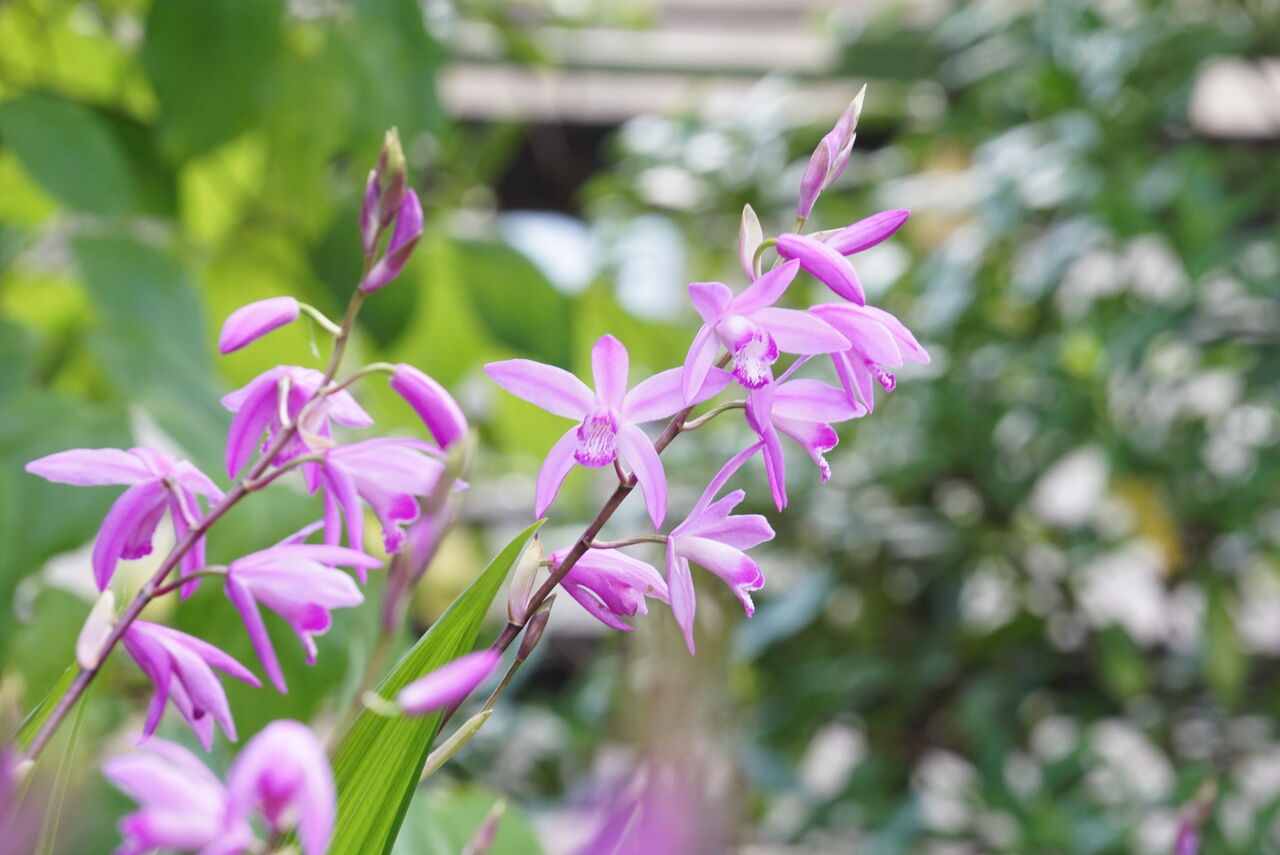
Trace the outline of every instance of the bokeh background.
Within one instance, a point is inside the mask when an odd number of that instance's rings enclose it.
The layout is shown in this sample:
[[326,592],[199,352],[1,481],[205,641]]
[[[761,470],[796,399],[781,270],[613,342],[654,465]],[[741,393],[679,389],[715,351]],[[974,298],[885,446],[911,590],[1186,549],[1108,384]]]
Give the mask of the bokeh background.
[[[316,364],[315,340],[302,324],[217,361],[212,346],[223,317],[245,301],[291,293],[336,313],[359,274],[358,193],[386,126],[398,125],[427,211],[427,235],[406,274],[368,303],[355,349],[361,358],[414,362],[455,390],[483,439],[461,520],[416,595],[406,646],[531,514],[532,473],[563,423],[500,393],[478,371],[486,360],[522,355],[583,371],[590,341],[613,331],[649,371],[680,363],[694,324],[683,290],[689,280],[738,281],[733,246],[740,207],[749,201],[773,231],[789,227],[798,179],[812,147],[863,81],[871,84],[851,166],[816,208],[814,226],[832,227],[889,207],[914,211],[898,236],[858,259],[873,302],[901,315],[933,355],[867,418],[843,427],[829,485],[797,457],[786,515],[774,514],[754,466],[749,500],[780,532],[759,554],[769,581],[750,622],[716,583],[701,589],[699,657],[689,660],[661,608],[623,637],[559,602],[547,637],[482,734],[413,802],[397,852],[453,855],[501,791],[511,802],[495,854],[575,851],[607,794],[639,764],[674,768],[705,852],[768,854],[1168,853],[1179,807],[1207,780],[1219,790],[1204,851],[1254,854],[1280,847],[1280,491],[1276,409],[1280,362],[1280,10],[1272,0],[1072,0],[981,2],[862,0],[471,0],[3,0],[0,4],[0,490],[0,698],[15,712],[34,704],[63,674],[91,596],[87,548],[113,492],[49,485],[21,471],[26,460],[67,447],[158,443],[217,473],[228,419],[217,398],[275,362]],[[43,851],[108,852],[126,802],[99,781],[95,765],[136,730],[149,686],[132,664],[113,662],[60,742]],[[282,631],[289,695],[227,685],[243,738],[276,716],[331,724],[369,655],[379,609],[376,582],[366,607],[339,615],[313,669]],[[211,561],[263,547],[318,514],[304,494],[282,488],[248,502],[214,531]],[[666,455],[679,514],[747,433],[723,426],[681,438]],[[232,608],[211,587],[160,616],[253,660]],[[576,473],[543,536],[552,549],[570,542],[608,483]],[[418,431],[411,412],[376,383],[361,394],[384,428]],[[615,525],[643,524],[635,506]]]

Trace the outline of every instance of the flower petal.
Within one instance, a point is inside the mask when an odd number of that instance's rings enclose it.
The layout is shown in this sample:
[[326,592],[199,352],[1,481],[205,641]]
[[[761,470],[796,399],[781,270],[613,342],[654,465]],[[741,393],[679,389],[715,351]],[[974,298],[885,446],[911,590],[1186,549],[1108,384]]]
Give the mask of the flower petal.
[[506,391],[556,415],[577,420],[584,418],[593,407],[595,397],[591,390],[574,375],[560,368],[525,359],[513,359],[488,364],[484,368],[485,373]]
[[[273,370],[260,375],[241,391],[245,393],[236,399],[235,413],[227,436],[226,463],[228,476],[233,479],[258,449],[261,438],[276,413],[278,376]],[[230,395],[223,398],[223,402],[226,406]]]
[[610,407],[620,408],[627,391],[629,379],[629,358],[625,346],[614,336],[606,334],[599,339],[592,348],[592,369],[596,395],[601,402]]
[[800,354],[817,354],[844,350],[849,347],[848,339],[832,326],[817,316],[804,311],[773,307],[757,309],[752,315],[752,319],[767,329],[781,351]]
[[903,360],[923,364],[929,364],[930,358],[928,354],[905,325],[896,317],[888,312],[873,306],[865,306],[861,309],[864,314],[888,329],[897,343]]
[[692,303],[695,309],[703,319],[705,323],[713,325],[722,318],[733,298],[733,291],[726,285],[719,282],[696,282],[688,285],[688,292]]
[[559,489],[568,473],[576,463],[574,453],[578,443],[578,429],[575,425],[567,431],[549,452],[538,474],[535,499],[535,518],[542,518],[555,499]]
[[758,247],[763,241],[763,233],[759,219],[751,206],[747,203],[744,207],[741,219],[738,240],[738,252],[740,264],[749,282],[758,277],[755,270],[755,254]]
[[719,350],[720,344],[713,325],[705,323],[699,330],[692,342],[681,371],[681,394],[685,405],[691,405],[702,388],[712,368]]
[[647,510],[655,528],[660,527],[665,516],[667,497],[667,484],[660,458],[652,442],[640,427],[630,423],[625,423],[620,426],[618,438],[619,449],[632,469],[643,492]]
[[729,313],[746,315],[773,304],[778,300],[794,280],[800,265],[798,261],[789,261],[766,272],[745,289],[742,293],[733,299],[728,310]]
[[695,654],[694,631],[694,624],[696,609],[696,602],[691,573],[687,561],[676,553],[674,539],[669,539],[666,548],[667,578],[672,613],[676,623],[680,627],[691,655]]
[[732,376],[729,372],[712,367],[706,375],[701,387],[687,404],[681,391],[682,368],[669,369],[652,376],[638,384],[627,394],[621,409],[622,418],[636,424],[670,417],[688,405],[700,403],[717,395],[731,382]]
[[799,260],[800,265],[840,296],[861,306],[866,302],[864,290],[853,266],[831,246],[811,237],[797,234],[782,234],[777,239],[777,251],[783,258]]
[[88,486],[119,484],[135,484],[154,477],[143,462],[126,450],[112,448],[95,449],[72,449],[41,457],[26,464],[25,470],[55,483]]
[[798,379],[776,385],[773,411],[774,417],[817,422],[839,422],[865,415],[865,408],[850,403],[845,393],[840,389],[814,379]]
[[251,642],[271,683],[282,694],[287,693],[287,686],[274,648],[257,604],[249,590],[237,579],[233,571],[228,573],[224,583],[224,589],[228,597],[240,613]]
[[835,231],[824,237],[824,242],[841,254],[846,256],[863,251],[880,243],[896,232],[907,220],[910,214],[909,210],[891,210],[878,213]]
[[681,537],[676,544],[677,553],[698,564],[718,576],[727,583],[741,602],[747,615],[751,616],[755,612],[750,592],[764,587],[764,577],[757,563],[739,549],[718,541],[697,537]]
[[100,591],[109,585],[117,563],[121,557],[138,558],[150,552],[151,538],[167,504],[167,491],[161,481],[153,480],[135,484],[118,497],[103,520],[93,550],[92,559],[95,581]]

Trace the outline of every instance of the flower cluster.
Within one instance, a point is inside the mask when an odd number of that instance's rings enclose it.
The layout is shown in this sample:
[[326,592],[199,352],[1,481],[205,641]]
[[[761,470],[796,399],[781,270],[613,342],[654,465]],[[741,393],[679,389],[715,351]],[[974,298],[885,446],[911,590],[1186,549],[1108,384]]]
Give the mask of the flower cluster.
[[[518,358],[486,365],[487,374],[506,391],[574,423],[547,454],[536,480],[534,516],[544,517],[573,466],[616,468],[623,493],[638,485],[654,528],[660,532],[667,513],[667,481],[659,453],[678,431],[694,429],[722,412],[741,409],[756,440],[731,458],[713,479],[684,520],[664,534],[647,533],[621,541],[603,543],[590,538],[550,554],[551,576],[603,623],[617,629],[630,629],[622,619],[646,612],[645,597],[668,603],[693,653],[695,604],[691,562],[719,576],[737,595],[749,616],[754,610],[751,593],[764,585],[764,573],[745,551],[774,537],[763,516],[731,514],[746,496],[741,489],[719,495],[732,474],[759,452],[777,509],[787,505],[785,460],[780,436],[790,437],[812,457],[824,482],[832,474],[824,457],[839,441],[832,424],[862,417],[874,408],[874,383],[891,392],[896,384],[892,371],[907,362],[927,363],[930,357],[896,317],[867,303],[864,288],[849,257],[884,241],[906,222],[907,211],[884,211],[841,229],[808,235],[799,233],[821,191],[838,178],[848,161],[863,97],[861,91],[815,151],[802,182],[795,231],[766,240],[758,218],[749,206],[743,212],[738,255],[749,283],[739,293],[720,281],[691,283],[688,298],[702,321],[682,364],[632,384],[627,348],[610,334],[597,340],[590,355],[594,389],[561,368]],[[811,275],[841,299],[797,310],[782,303],[801,270]],[[619,551],[623,546],[655,540],[665,545],[666,580],[653,566]],[[815,356],[829,356],[839,385],[792,376]],[[734,385],[742,396],[690,421],[693,409]],[[640,425],[673,418],[656,443]],[[779,257],[772,269],[762,271],[761,256],[772,247]],[[780,374],[776,370],[785,353],[794,357]]]
[[[364,539],[366,507],[382,522],[385,552],[394,554],[405,545],[407,527],[422,522],[462,485],[450,463],[449,450],[464,440],[469,429],[460,407],[440,384],[414,366],[374,364],[340,380],[335,376],[360,303],[400,274],[423,230],[423,212],[416,193],[406,187],[404,159],[393,131],[367,184],[361,226],[366,265],[341,325],[293,297],[275,297],[244,306],[227,317],[218,348],[228,354],[306,315],[335,338],[328,370],[282,365],[269,369],[221,401],[231,413],[224,463],[233,485],[225,491],[190,462],[151,448],[68,450],[31,461],[26,470],[51,481],[85,486],[126,485],[103,521],[92,551],[93,579],[103,594],[82,630],[76,653],[82,671],[28,751],[34,757],[111,650],[121,645],[154,684],[154,695],[141,730],[147,753],[114,758],[105,766],[105,775],[143,806],[122,822],[123,854],[162,848],[228,854],[260,850],[249,818],[258,815],[275,834],[295,826],[305,855],[325,853],[332,833],[336,795],[325,752],[308,729],[295,722],[275,722],[256,736],[242,752],[225,786],[184,748],[152,737],[171,702],[206,750],[212,749],[215,727],[236,741],[236,727],[219,674],[259,687],[262,683],[250,669],[210,642],[174,628],[137,618],[148,602],[175,591],[187,598],[204,582],[216,578],[240,618],[269,682],[283,694],[288,687],[262,611],[274,612],[296,634],[311,665],[317,657],[316,637],[330,629],[332,611],[363,603],[361,584],[383,562],[367,553]],[[277,544],[216,566],[207,562],[206,541],[210,527],[237,502],[297,469],[309,492],[321,494],[322,519]],[[434,440],[377,437],[341,443],[334,428],[369,428],[374,422],[347,389],[352,383],[378,371],[388,375],[391,388],[413,408]],[[112,584],[119,561],[150,555],[159,523],[168,514],[176,543],[124,613],[115,614]],[[323,543],[307,542],[318,531]]]

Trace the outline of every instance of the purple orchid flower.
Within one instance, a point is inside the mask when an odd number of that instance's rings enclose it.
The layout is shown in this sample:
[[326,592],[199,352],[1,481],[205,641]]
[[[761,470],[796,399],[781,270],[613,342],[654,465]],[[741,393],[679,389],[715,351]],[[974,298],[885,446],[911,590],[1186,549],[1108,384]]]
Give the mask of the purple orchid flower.
[[485,649],[464,655],[433,671],[404,687],[397,696],[397,703],[409,715],[422,715],[460,703],[492,674],[501,660],[501,652],[491,649]]
[[253,302],[234,311],[225,321],[219,339],[219,349],[222,354],[228,354],[283,326],[290,324],[300,316],[301,310],[298,302],[294,297],[282,296]]
[[928,354],[902,322],[890,313],[875,307],[846,304],[821,304],[810,309],[845,335],[852,344],[848,349],[831,355],[837,373],[850,401],[860,400],[868,412],[874,409],[873,381],[878,381],[887,392],[892,392],[896,385],[896,379],[889,369],[899,367],[907,362],[927,364],[931,361]]
[[803,311],[774,307],[775,303],[794,279],[800,263],[791,261],[763,274],[736,297],[727,285],[717,282],[692,283],[689,287],[691,300],[704,322],[692,342],[683,369],[681,388],[686,405],[698,401],[693,391],[701,389],[713,366],[721,343],[727,347],[733,359],[733,375],[744,388],[759,389],[773,382],[772,366],[781,351],[805,355],[845,350],[849,345],[842,335],[820,318]]
[[[244,387],[223,397],[221,403],[235,414],[228,435],[226,454],[226,464],[229,477],[234,478],[257,450],[265,448],[282,428],[280,420],[281,384],[288,383],[284,408],[290,421],[296,422],[306,404],[318,390],[325,376],[319,371],[293,366],[278,366],[264,372]],[[310,408],[297,436],[274,461],[277,465],[311,450],[310,444],[323,445],[332,435],[329,419],[350,427],[368,427],[374,422],[348,392],[344,390],[327,395]],[[305,466],[310,486],[314,489],[316,470],[312,463]],[[266,442],[261,441],[265,432]]]
[[103,764],[103,775],[140,806],[138,810],[125,816],[118,825],[124,842],[115,851],[115,855],[140,855],[158,850],[197,852],[201,855],[238,855],[249,850],[256,842],[251,828],[246,820],[232,820],[228,815],[228,792],[219,779],[191,752],[179,745],[160,738],[153,738],[147,742],[146,750],[112,757]]
[[[651,597],[665,603],[670,603],[667,585],[658,571],[648,563],[638,560],[615,549],[591,549],[565,574],[560,584],[573,598],[602,623],[616,630],[629,631],[633,628],[619,618],[648,613],[644,597]],[[553,566],[558,566],[569,552],[567,548],[550,555]]]
[[243,822],[252,814],[261,814],[273,836],[295,826],[303,855],[323,855],[327,852],[334,828],[336,812],[336,786],[325,750],[309,728],[297,721],[279,720],[271,723],[256,735],[239,754],[228,775],[228,816],[238,823]]
[[831,472],[824,455],[838,444],[838,436],[830,424],[864,416],[868,409],[850,400],[841,389],[810,379],[798,379],[774,384],[772,405],[768,417],[761,417],[753,395],[749,396],[746,411],[748,423],[761,439],[762,453],[771,490],[777,508],[781,511],[787,504],[785,485],[785,462],[778,434],[782,433],[793,439],[807,451],[819,468],[822,482],[829,480]]
[[[104,519],[94,545],[92,559],[95,581],[100,591],[109,585],[119,559],[139,559],[151,553],[155,530],[166,509],[170,512],[176,538],[180,539],[200,521],[201,509],[196,497],[203,496],[210,502],[220,502],[224,497],[222,491],[191,463],[152,449],[140,447],[127,451],[119,449],[76,449],[55,453],[28,463],[25,470],[53,482],[85,486],[124,484],[131,485],[114,503]],[[185,576],[203,567],[205,563],[204,539],[200,538],[179,562],[180,572]],[[196,587],[198,579],[183,586],[183,597],[188,596]]]
[[364,598],[355,582],[345,573],[333,568],[338,565],[357,567],[363,570],[379,567],[381,562],[360,552],[342,547],[296,543],[285,543],[237,559],[228,566],[225,583],[227,596],[240,612],[253,645],[272,684],[283,694],[287,690],[282,670],[259,610],[259,604],[279,614],[288,623],[304,646],[308,664],[314,664],[317,650],[313,636],[325,633],[331,625],[330,609],[357,606]]
[[405,193],[396,216],[395,227],[385,253],[372,267],[359,285],[361,292],[370,293],[384,287],[398,276],[407,262],[423,233],[424,225],[423,211],[416,191],[410,190]]
[[754,605],[749,593],[764,587],[764,576],[757,563],[742,551],[772,539],[775,534],[763,516],[753,514],[732,516],[731,512],[745,497],[745,491],[736,490],[713,502],[713,498],[733,473],[761,447],[758,442],[732,458],[712,480],[685,520],[670,533],[666,546],[666,564],[671,608],[676,621],[684,633],[690,653],[694,652],[693,628],[696,605],[689,561],[693,561],[718,576],[728,584],[742,603],[747,616],[754,614]]
[[592,363],[595,391],[590,389],[575,376],[560,368],[520,358],[487,364],[484,371],[505,390],[556,415],[581,422],[568,430],[551,449],[538,474],[534,515],[542,517],[555,498],[564,479],[575,463],[592,468],[607,466],[621,456],[632,469],[643,492],[648,513],[655,526],[660,525],[666,513],[667,488],[664,470],[654,445],[638,424],[668,417],[687,406],[714,396],[728,383],[728,374],[708,369],[681,393],[681,369],[671,369],[650,377],[628,391],[629,357],[624,345],[611,335],[605,335],[593,345]]
[[213,672],[215,668],[256,688],[261,686],[260,681],[234,658],[204,641],[174,629],[136,619],[123,635],[123,645],[155,685],[156,690],[143,730],[144,737],[150,737],[157,728],[167,700],[172,699],[176,708],[190,724],[206,750],[211,749],[214,723],[218,724],[230,740],[235,741],[236,733],[224,690]]
[[[331,545],[339,543],[343,517],[349,546],[358,552],[363,552],[364,518],[359,499],[365,499],[382,523],[384,546],[388,553],[398,552],[405,541],[405,528],[420,517],[421,507],[419,499],[432,493],[445,470],[440,449],[427,441],[395,438],[377,438],[328,449],[320,466],[319,482],[324,486],[325,542]],[[365,581],[364,569],[356,565],[361,581]]]
[[855,131],[865,95],[865,85],[857,94],[829,132],[821,140],[812,155],[802,178],[796,211],[799,218],[806,219],[811,215],[813,206],[821,193],[840,177],[848,163],[855,138]]
[[390,385],[417,413],[440,446],[445,449],[467,435],[467,420],[454,398],[433,378],[411,365],[400,363],[395,366],[395,372],[389,380]]
[[813,236],[835,249],[841,255],[848,256],[876,246],[898,231],[911,215],[909,210],[896,209],[877,213],[842,228],[813,233]]

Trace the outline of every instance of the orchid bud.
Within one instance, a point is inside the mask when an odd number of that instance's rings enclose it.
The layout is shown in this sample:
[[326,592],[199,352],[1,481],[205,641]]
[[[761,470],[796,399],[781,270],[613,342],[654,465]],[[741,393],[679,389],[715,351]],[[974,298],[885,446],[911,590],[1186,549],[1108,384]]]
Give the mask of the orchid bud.
[[438,770],[456,754],[458,750],[470,740],[493,714],[493,708],[489,707],[482,710],[462,724],[453,734],[430,753],[425,762],[419,780],[424,780]]
[[389,381],[390,385],[417,413],[441,447],[447,449],[467,434],[467,422],[465,416],[455,400],[438,382],[420,370],[408,364],[401,363],[396,365]]
[[501,659],[501,652],[491,649],[486,649],[465,655],[431,672],[403,688],[397,696],[397,703],[408,715],[422,715],[460,703],[494,672]]
[[377,167],[375,171],[380,189],[377,208],[379,229],[387,227],[400,209],[404,197],[407,184],[407,166],[397,128],[393,127],[386,132]]
[[508,618],[511,623],[518,626],[523,625],[527,617],[531,598],[534,591],[537,574],[543,554],[540,538],[535,535],[517,563],[509,589],[508,604]]
[[359,286],[362,291],[368,293],[378,290],[393,280],[400,273],[407,262],[423,232],[424,219],[420,201],[415,191],[409,190],[401,202],[391,240],[384,254],[371,269]]
[[829,244],[816,239],[812,236],[787,233],[778,236],[776,246],[779,255],[786,260],[797,259],[801,268],[807,271],[838,295],[860,306],[866,303],[865,291],[852,264]]
[[517,654],[517,659],[522,661],[528,658],[540,640],[549,620],[550,611],[556,596],[552,594],[535,610],[526,623]]
[[754,281],[758,275],[755,265],[755,254],[763,239],[763,233],[759,219],[751,206],[747,203],[743,210],[738,239],[738,251],[741,266],[749,281]]
[[803,220],[808,219],[818,196],[842,174],[849,160],[855,137],[855,131],[862,108],[866,89],[865,84],[857,94],[829,132],[822,138],[812,154],[802,179],[796,210],[798,217]]
[[238,309],[228,316],[222,328],[219,340],[219,350],[224,355],[230,353],[283,326],[290,324],[299,317],[301,310],[299,302],[294,297],[282,296],[253,302]]
[[96,600],[79,634],[76,645],[76,658],[79,665],[86,670],[94,670],[101,664],[105,644],[116,622],[115,599],[112,589],[106,588]]
[[463,850],[461,855],[486,855],[490,850],[495,840],[498,826],[506,810],[506,803],[504,799],[498,799],[484,821]]

